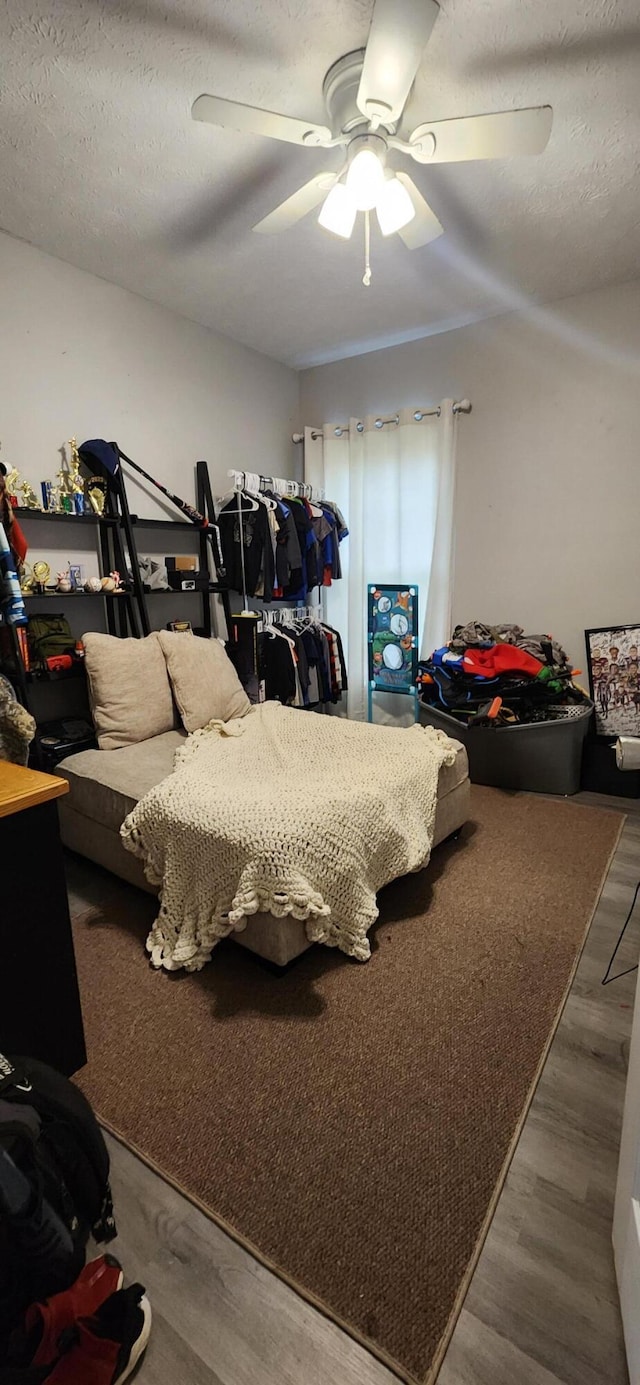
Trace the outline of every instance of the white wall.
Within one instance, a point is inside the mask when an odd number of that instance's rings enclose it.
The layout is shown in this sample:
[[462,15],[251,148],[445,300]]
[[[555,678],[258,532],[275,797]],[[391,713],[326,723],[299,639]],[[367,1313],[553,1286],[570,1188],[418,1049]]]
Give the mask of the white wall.
[[455,620],[517,621],[531,631],[552,631],[586,673],[583,630],[591,626],[640,621],[640,280],[565,300],[549,308],[507,315],[444,334],[308,370],[301,376],[301,400],[304,423],[343,422],[351,415],[394,412],[398,407],[431,404],[446,396],[471,397],[474,412],[459,421],[456,569],[454,607]]
[[[295,477],[301,454],[291,443],[291,433],[298,425],[298,377],[294,371],[122,289],[72,267],[24,243],[0,233],[0,456],[7,466],[16,465],[40,496],[40,480],[53,478],[61,464],[60,451],[70,436],[115,438],[126,453],[176,493],[195,504],[195,462],[202,457],[208,461],[214,493],[227,489],[226,473],[229,467]],[[65,567],[68,559],[84,562],[89,573],[97,570],[92,551],[82,549],[70,526],[60,526],[52,539],[53,524],[38,528],[39,541],[29,553]],[[130,509],[146,517],[180,518],[178,511],[132,474],[126,478]],[[141,551],[176,551],[156,536],[156,543],[139,544]]]

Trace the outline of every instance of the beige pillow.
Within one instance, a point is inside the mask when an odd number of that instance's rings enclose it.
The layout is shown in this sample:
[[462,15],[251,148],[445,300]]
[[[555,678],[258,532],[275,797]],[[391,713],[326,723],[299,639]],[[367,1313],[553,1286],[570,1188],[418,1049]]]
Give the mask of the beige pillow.
[[175,726],[173,701],[164,656],[156,631],[143,639],[116,637],[94,632],[84,634],[85,658],[93,717],[100,750],[117,749],[169,731]]
[[174,695],[185,728],[190,734],[214,719],[226,721],[245,715],[251,705],[232,664],[219,640],[202,638],[187,632],[161,632],[157,634],[164,653]]

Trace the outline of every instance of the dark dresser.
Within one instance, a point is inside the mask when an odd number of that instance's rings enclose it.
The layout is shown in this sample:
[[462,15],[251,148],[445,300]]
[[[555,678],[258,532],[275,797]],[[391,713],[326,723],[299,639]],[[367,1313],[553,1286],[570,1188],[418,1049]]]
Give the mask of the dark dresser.
[[68,791],[67,780],[0,760],[0,1052],[37,1057],[69,1076],[86,1063],[86,1050],[70,920],[56,799]]

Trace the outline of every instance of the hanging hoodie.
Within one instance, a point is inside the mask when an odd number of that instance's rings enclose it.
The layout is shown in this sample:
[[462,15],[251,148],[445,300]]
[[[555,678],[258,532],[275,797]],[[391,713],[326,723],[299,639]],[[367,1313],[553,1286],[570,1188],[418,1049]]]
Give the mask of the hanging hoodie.
[[[222,551],[229,585],[233,591],[254,596],[262,586],[261,593],[265,601],[272,601],[275,575],[275,567],[268,512],[264,504],[256,502],[258,508],[253,508],[251,500],[240,493],[242,524],[238,512],[238,501],[236,496],[220,511],[220,528]],[[244,585],[241,541],[242,532],[244,560]]]

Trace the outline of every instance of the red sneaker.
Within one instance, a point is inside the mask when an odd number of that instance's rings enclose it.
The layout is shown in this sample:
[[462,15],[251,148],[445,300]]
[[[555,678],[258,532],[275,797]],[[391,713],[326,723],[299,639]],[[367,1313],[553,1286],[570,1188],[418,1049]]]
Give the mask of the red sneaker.
[[63,1354],[46,1378],[46,1385],[122,1385],[134,1369],[146,1347],[151,1329],[151,1308],[143,1287],[138,1283],[116,1292],[101,1305],[92,1317],[80,1319],[68,1330],[63,1341]]
[[103,1255],[86,1265],[70,1288],[40,1303],[33,1304],[27,1309],[22,1322],[12,1335],[9,1347],[8,1358],[13,1366],[47,1366],[56,1361],[60,1353],[58,1343],[62,1334],[80,1318],[90,1317],[112,1294],[122,1288],[123,1274],[120,1264],[113,1256]]

